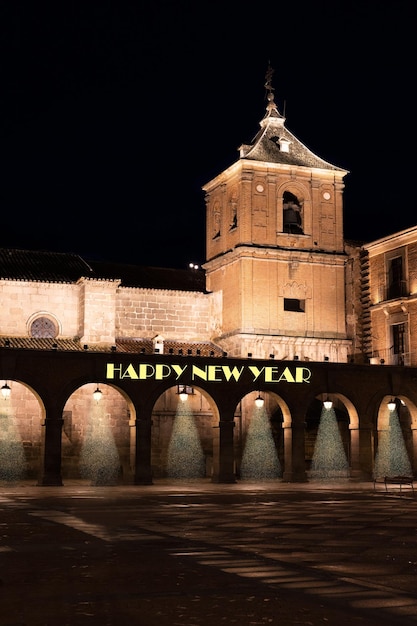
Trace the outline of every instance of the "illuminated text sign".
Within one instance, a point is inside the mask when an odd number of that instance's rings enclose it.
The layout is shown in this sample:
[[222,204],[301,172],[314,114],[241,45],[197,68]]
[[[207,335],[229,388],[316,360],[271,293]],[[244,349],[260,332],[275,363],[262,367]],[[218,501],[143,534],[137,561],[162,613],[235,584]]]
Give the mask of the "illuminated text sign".
[[311,371],[307,367],[273,366],[262,366],[248,365],[234,366],[217,364],[200,366],[193,364],[176,364],[158,363],[154,364],[144,363],[126,365],[113,363],[107,363],[106,370],[106,379],[111,380],[164,380],[171,379],[175,382],[185,378],[196,383],[200,381],[211,382],[246,382],[249,376],[250,382],[279,383],[283,382],[290,383],[310,383]]

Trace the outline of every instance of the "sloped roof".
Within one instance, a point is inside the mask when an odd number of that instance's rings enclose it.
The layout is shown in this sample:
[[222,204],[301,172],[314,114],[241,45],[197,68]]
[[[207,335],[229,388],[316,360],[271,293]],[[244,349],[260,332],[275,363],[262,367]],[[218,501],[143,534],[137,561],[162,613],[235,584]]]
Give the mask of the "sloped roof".
[[135,287],[146,288],[205,292],[205,274],[204,270],[163,268],[155,267],[128,265],[98,261],[100,262],[92,261],[90,263],[94,273],[94,278],[111,279],[120,278],[122,287]]
[[[240,149],[240,158],[271,163],[300,166],[330,170],[347,174],[347,171],[322,159],[312,152],[285,127],[285,117],[281,115],[274,100],[273,88],[271,82],[273,72],[272,68],[268,68],[265,85],[268,103],[265,116],[260,123],[261,128],[250,144],[242,145]],[[287,145],[288,149],[284,150],[281,146],[283,142]]]
[[[148,355],[155,354],[153,339],[143,338],[117,338],[114,345],[104,344],[89,344],[81,343],[78,338],[69,339],[51,338],[19,337],[2,337],[0,340],[0,348],[4,348],[30,350],[48,350],[78,352],[102,352],[140,354]],[[204,342],[184,342],[169,340],[163,341],[163,355],[170,355],[212,357],[220,357],[224,356],[223,350],[218,346],[210,341]]]
[[8,249],[0,248],[0,278],[5,279],[14,280],[48,282],[67,283],[71,283],[75,282],[82,276],[89,276],[93,274],[92,268],[79,255],[67,253],[60,253],[44,251],[13,249]]
[[0,248],[0,279],[60,283],[76,283],[80,278],[85,277],[95,279],[120,280],[121,287],[151,288],[158,289],[205,292],[205,272],[200,269],[177,269],[129,265],[108,262],[87,260],[76,254],[34,250],[28,250]]
[[[347,173],[347,171],[329,163],[314,154],[300,141],[281,123],[276,124],[276,118],[267,118],[267,122],[264,127],[260,130],[250,145],[242,146],[241,158],[272,163],[300,166],[343,172]],[[288,152],[283,151],[279,145],[282,140],[288,142]]]

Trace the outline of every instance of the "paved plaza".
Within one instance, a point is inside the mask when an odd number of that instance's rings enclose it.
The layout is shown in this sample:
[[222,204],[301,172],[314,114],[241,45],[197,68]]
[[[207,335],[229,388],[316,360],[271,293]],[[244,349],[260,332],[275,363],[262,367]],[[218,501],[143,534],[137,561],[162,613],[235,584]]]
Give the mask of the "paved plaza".
[[163,481],[147,486],[94,487],[78,481],[59,487],[39,487],[28,482],[18,485],[0,484],[0,626],[218,626],[297,625],[372,626],[417,624],[417,497],[410,488],[394,486],[385,492],[385,486],[346,481],[291,484],[280,482],[221,485],[205,481]]

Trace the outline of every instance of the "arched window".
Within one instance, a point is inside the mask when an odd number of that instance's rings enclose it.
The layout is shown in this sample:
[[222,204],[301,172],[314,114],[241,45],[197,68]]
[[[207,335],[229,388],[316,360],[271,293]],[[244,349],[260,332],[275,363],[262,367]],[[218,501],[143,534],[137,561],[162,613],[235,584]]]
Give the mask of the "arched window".
[[55,338],[58,333],[57,328],[53,320],[49,318],[44,316],[40,316],[34,320],[31,324],[30,329],[30,336],[36,338]]
[[283,231],[292,234],[303,234],[302,219],[302,207],[297,197],[293,194],[287,191],[283,195]]

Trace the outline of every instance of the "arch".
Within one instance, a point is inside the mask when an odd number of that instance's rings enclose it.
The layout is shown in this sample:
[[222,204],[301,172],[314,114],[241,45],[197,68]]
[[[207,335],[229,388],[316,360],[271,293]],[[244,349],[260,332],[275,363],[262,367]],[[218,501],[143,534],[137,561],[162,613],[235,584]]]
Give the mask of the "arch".
[[57,317],[48,311],[38,311],[29,317],[26,324],[28,336],[40,338],[56,338],[57,336],[62,334],[62,329],[61,324]]
[[[277,187],[277,220],[278,230],[302,235],[306,232],[310,232],[312,227],[311,222],[311,192],[308,186],[304,185],[299,181],[287,180]],[[296,209],[297,216],[290,212],[287,215],[290,224],[296,225],[295,231],[291,228],[285,228],[286,220],[284,214],[284,210]]]
[[[35,479],[39,476],[44,443],[44,432],[45,406],[40,396],[29,384],[17,379],[8,379],[8,385],[11,391],[6,404],[6,400],[0,398],[0,415],[5,419],[2,427],[5,431],[0,439],[0,444],[6,445],[7,439],[11,436],[10,427],[13,427],[14,445],[21,447],[23,454],[23,465],[20,478],[25,479]],[[10,424],[6,425],[8,420]]]
[[[101,394],[100,400],[96,401],[92,395],[98,384],[91,382],[86,382],[73,390],[66,400],[62,414],[61,446],[62,468],[62,477],[64,481],[68,479],[85,479],[94,482],[100,479],[89,471],[88,461],[92,469],[93,462],[97,464],[105,460],[104,454],[106,450],[110,460],[117,455],[119,464],[116,474],[112,475],[107,471],[107,477],[109,484],[115,481],[132,482],[132,441],[131,433],[132,423],[131,415],[134,410],[134,406],[126,392],[113,384],[100,383],[99,387]],[[86,459],[87,453],[92,458]]]

